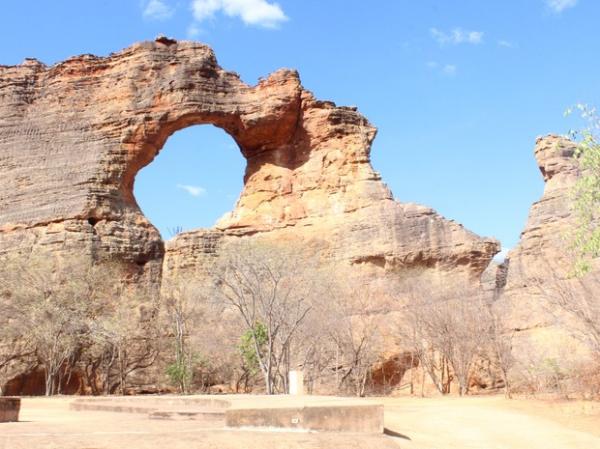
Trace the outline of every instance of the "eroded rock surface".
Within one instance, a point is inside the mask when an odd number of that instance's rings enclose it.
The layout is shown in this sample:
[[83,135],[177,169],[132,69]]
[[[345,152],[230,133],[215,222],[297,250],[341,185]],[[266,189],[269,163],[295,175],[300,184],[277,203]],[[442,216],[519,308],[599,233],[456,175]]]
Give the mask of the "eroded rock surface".
[[446,220],[427,207],[398,203],[370,164],[370,149],[377,130],[354,108],[341,107],[317,99],[301,85],[296,71],[281,69],[251,87],[234,74],[220,68],[210,47],[197,43],[159,39],[134,45],[108,57],[78,56],[49,67],[33,59],[16,66],[0,68],[0,252],[18,251],[25,254],[44,250],[115,257],[129,263],[153,282],[159,281],[165,250],[159,234],[140,211],[132,192],[137,171],[152,161],[172,132],[196,124],[212,124],[232,135],[247,161],[244,188],[233,211],[221,219],[213,229],[184,233],[169,243],[165,263],[168,275],[206,263],[205,255],[215,254],[220,245],[239,238],[265,234],[276,240],[292,238],[351,265],[386,271],[420,267],[477,278],[499,247],[495,240],[480,238],[453,221]]
[[513,301],[523,301],[525,297],[529,297],[533,307],[538,306],[535,311],[528,307],[514,307],[513,326],[523,329],[543,325],[548,318],[540,309],[542,300],[540,289],[540,283],[558,278],[566,278],[572,269],[572,255],[569,249],[575,223],[572,211],[572,190],[580,175],[577,162],[573,157],[577,145],[564,137],[551,135],[537,140],[534,152],[545,183],[544,193],[541,199],[532,205],[527,222],[518,245],[509,252],[507,260],[508,270],[503,295]]
[[571,338],[578,326],[577,322],[565,322],[570,316],[555,305],[558,299],[578,301],[586,291],[598,272],[597,263],[592,273],[580,280],[574,277],[573,232],[577,225],[577,218],[573,210],[573,189],[581,174],[575,154],[576,144],[568,139],[554,135],[538,138],[535,147],[535,155],[545,183],[544,193],[540,200],[533,204],[519,244],[509,252],[508,257],[498,277],[502,281],[498,284],[500,296],[498,304],[507,323],[507,327],[517,330],[515,353],[524,363],[537,363],[553,359],[578,358],[585,345]]

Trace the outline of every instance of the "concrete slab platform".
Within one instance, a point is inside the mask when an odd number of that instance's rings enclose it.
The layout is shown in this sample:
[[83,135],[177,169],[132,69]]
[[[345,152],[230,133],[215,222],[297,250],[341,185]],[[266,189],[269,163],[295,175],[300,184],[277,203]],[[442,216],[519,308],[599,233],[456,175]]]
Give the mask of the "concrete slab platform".
[[173,396],[77,398],[71,404],[71,409],[81,411],[100,411],[144,414],[153,419],[181,419],[222,421],[228,428],[261,429],[285,429],[301,431],[344,432],[378,434],[383,434],[384,409],[382,404],[371,400],[321,396],[310,396],[296,397],[284,395],[273,396],[225,395],[218,398],[207,396]]
[[346,432],[355,433],[382,434],[384,430],[384,407],[380,404],[364,404],[356,405],[337,404],[317,406],[260,408],[251,409],[247,408],[232,408],[227,410],[225,414],[227,427],[238,428],[246,428],[289,429],[311,431]]
[[166,410],[163,409],[150,412],[147,416],[151,419],[180,420],[192,420],[213,421],[217,426],[217,423],[224,425],[225,421],[225,410],[207,410],[185,409]]
[[[76,411],[70,408],[73,397],[56,397],[48,398],[22,398],[21,422],[0,424],[0,449],[39,449],[43,448],[62,449],[120,449],[124,448],[147,449],[188,449],[192,448],[213,449],[243,449],[258,448],[281,449],[326,449],[333,448],[356,449],[398,449],[395,440],[383,435],[325,432],[298,432],[282,429],[276,432],[257,430],[230,429],[210,421],[178,419],[174,420],[150,420],[146,414],[102,411]],[[247,398],[248,405],[262,401],[262,397]],[[138,400],[123,398],[125,402],[134,403]],[[184,401],[189,402],[193,397],[184,397]],[[150,403],[154,400],[141,398],[145,402]],[[173,407],[176,400],[168,399]]]

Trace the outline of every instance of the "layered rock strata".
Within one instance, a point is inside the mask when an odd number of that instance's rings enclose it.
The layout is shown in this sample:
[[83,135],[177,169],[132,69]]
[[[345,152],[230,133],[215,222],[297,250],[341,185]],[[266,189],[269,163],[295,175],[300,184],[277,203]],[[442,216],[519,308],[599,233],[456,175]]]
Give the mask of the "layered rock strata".
[[546,137],[537,139],[534,151],[537,162],[545,183],[544,192],[540,200],[532,205],[527,222],[521,236],[519,244],[509,252],[505,263],[508,267],[506,278],[501,288],[503,300],[508,301],[510,306],[512,327],[522,330],[548,325],[550,317],[545,313],[542,288],[543,283],[567,278],[573,266],[572,254],[569,249],[575,223],[572,211],[572,191],[581,174],[574,156],[576,144],[563,137],[551,135]]
[[247,161],[244,188],[233,211],[211,229],[182,234],[167,245],[166,274],[170,276],[184,270],[195,270],[222,245],[237,239],[261,235],[275,240],[290,239],[311,246],[326,256],[345,260],[349,265],[387,272],[419,267],[476,279],[499,249],[496,240],[483,239],[425,207],[397,202],[370,164],[370,149],[377,130],[355,109],[318,100],[301,85],[297,71],[281,69],[250,87],[234,73],[222,70],[209,46],[160,38],[155,41],[140,43],[106,57],[81,55],[49,67],[32,58],[17,66],[0,66],[0,253],[17,252],[28,255],[46,251],[114,258],[126,262],[149,282],[160,282],[165,248],[159,234],[139,209],[132,191],[136,174],[158,154],[168,137],[179,129],[198,124],[213,124],[232,136]]
[[582,175],[575,155],[577,144],[566,138],[554,135],[537,139],[534,152],[545,183],[544,192],[540,200],[532,205],[527,222],[518,245],[509,252],[507,259],[498,273],[498,305],[507,327],[516,331],[515,354],[523,363],[549,363],[548,360],[561,360],[564,366],[569,365],[565,358],[572,358],[574,363],[585,353],[585,347],[579,339],[572,339],[578,328],[578,322],[557,303],[570,301],[575,309],[589,294],[597,294],[590,290],[598,287],[598,271],[600,267],[596,262],[591,273],[581,279],[574,277],[574,263],[577,256],[573,250],[574,232],[577,226],[577,217],[573,207],[575,185]]

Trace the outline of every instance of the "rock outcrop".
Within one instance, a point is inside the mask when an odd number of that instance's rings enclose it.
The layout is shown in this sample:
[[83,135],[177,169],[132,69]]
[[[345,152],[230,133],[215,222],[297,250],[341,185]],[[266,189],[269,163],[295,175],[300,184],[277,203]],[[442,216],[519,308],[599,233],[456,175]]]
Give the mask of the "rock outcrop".
[[511,250],[497,277],[499,298],[498,303],[508,327],[517,331],[515,353],[525,364],[567,357],[579,358],[576,352],[582,352],[584,345],[572,339],[573,330],[578,328],[574,321],[565,326],[565,320],[570,320],[569,314],[556,305],[558,300],[577,301],[590,292],[584,291],[597,275],[599,266],[583,280],[573,278],[575,256],[572,247],[573,233],[577,225],[577,219],[573,209],[573,190],[581,174],[575,154],[577,144],[564,137],[550,135],[536,140],[535,155],[546,186],[542,198],[532,205],[527,222],[518,245]]
[[508,254],[509,268],[505,291],[514,291],[527,285],[527,279],[547,274],[550,267],[568,269],[572,262],[572,256],[569,252],[575,221],[572,211],[572,191],[580,175],[577,161],[574,157],[577,144],[565,138],[552,135],[537,140],[534,152],[545,183],[544,193],[541,199],[532,205],[527,222],[518,245]]
[[[561,137],[549,136],[537,140],[535,154],[546,184],[543,198],[534,204],[520,242],[501,266],[489,265],[499,248],[498,241],[478,236],[424,206],[397,202],[370,163],[370,149],[377,130],[355,109],[318,100],[302,86],[297,72],[283,68],[250,87],[235,73],[222,70],[209,46],[160,38],[153,42],[140,43],[107,57],[82,55],[49,67],[31,58],[16,66],[0,66],[0,254],[16,254],[26,258],[50,252],[66,257],[86,255],[96,259],[115,259],[124,263],[141,285],[158,285],[178,276],[202,273],[226,247],[255,239],[293,245],[343,267],[347,276],[361,275],[384,284],[417,276],[443,283],[448,279],[493,290],[504,319],[518,332],[517,354],[545,358],[551,349],[571,350],[545,298],[549,289],[566,280],[572,266],[568,243],[575,221],[571,208],[571,190],[581,175],[574,157],[575,143]],[[243,188],[236,206],[212,228],[185,232],[165,243],[137,206],[133,191],[136,174],[154,159],[170,135],[184,127],[208,123],[223,129],[234,138],[247,162]],[[389,353],[396,355],[382,365],[382,377],[408,369],[399,349],[390,344]]]
[[522,330],[549,325],[549,319],[540,289],[544,284],[567,278],[572,267],[572,255],[569,250],[571,234],[575,224],[572,212],[572,190],[580,175],[577,162],[574,156],[576,144],[563,137],[551,135],[537,140],[534,152],[545,183],[545,188],[542,198],[532,205],[527,222],[518,245],[509,252],[506,263],[508,269],[505,284],[502,288],[503,300],[508,301],[510,305],[512,326]]
[[397,202],[370,164],[370,147],[377,131],[357,110],[318,100],[302,86],[295,70],[279,70],[253,86],[243,83],[237,74],[221,69],[210,47],[197,43],[159,39],[134,45],[108,57],[78,56],[49,67],[31,58],[19,66],[0,67],[0,253],[17,252],[28,255],[40,251],[87,254],[91,257],[114,257],[127,263],[149,282],[159,282],[166,250],[158,232],[142,214],[132,192],[137,171],[151,162],[173,132],[192,125],[211,124],[221,128],[233,137],[247,161],[244,188],[234,209],[212,229],[184,233],[168,243],[165,274],[170,276],[182,270],[195,270],[224,243],[261,234],[275,240],[293,239],[352,266],[387,272],[418,267],[477,279],[499,247],[497,241],[478,237],[453,221],[446,220],[429,208]]

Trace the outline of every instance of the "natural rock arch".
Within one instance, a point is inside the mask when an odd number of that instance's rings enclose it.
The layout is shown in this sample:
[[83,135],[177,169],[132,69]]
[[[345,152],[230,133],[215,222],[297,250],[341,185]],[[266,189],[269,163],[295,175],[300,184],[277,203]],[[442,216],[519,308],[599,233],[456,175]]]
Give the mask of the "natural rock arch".
[[164,241],[182,232],[202,228],[211,228],[226,214],[231,212],[241,194],[247,162],[237,145],[230,135],[220,128],[210,125],[198,125],[184,128],[171,135],[154,160],[141,169],[135,177],[134,188],[134,196],[141,211],[160,232]]
[[242,82],[237,74],[220,69],[212,50],[203,44],[162,39],[137,44],[105,58],[83,55],[49,67],[31,59],[18,66],[0,67],[0,113],[5,118],[0,131],[0,251],[34,252],[45,249],[69,254],[73,251],[112,256],[138,267],[141,273],[159,280],[165,247],[157,231],[140,212],[133,195],[133,181],[138,171],[151,161],[173,132],[191,125],[212,124],[228,132],[238,144],[247,162],[244,188],[235,210],[212,231],[187,234],[168,244],[168,269],[191,265],[208,240],[230,239],[262,233],[274,239],[293,238],[318,246],[317,235],[328,244],[320,250],[355,266],[387,271],[415,265],[477,277],[498,249],[497,241],[479,237],[425,207],[397,202],[370,164],[370,147],[377,131],[356,109],[318,100],[301,86],[298,73],[287,69],[279,70],[252,87]]
[[[26,256],[47,251],[69,256],[112,257],[124,262],[138,272],[140,282],[158,283],[179,273],[200,270],[222,246],[257,236],[277,241],[293,240],[378,281],[394,280],[398,275],[428,271],[476,282],[499,248],[498,242],[475,235],[456,222],[444,218],[428,207],[397,202],[370,164],[370,147],[377,131],[357,110],[318,100],[301,85],[296,71],[279,70],[252,87],[242,82],[237,74],[220,69],[212,50],[203,44],[162,39],[137,44],[104,58],[85,54],[49,67],[31,58],[16,66],[0,66],[0,253],[20,253]],[[238,144],[247,162],[244,188],[235,209],[213,229],[187,232],[166,243],[138,208],[133,193],[133,180],[140,169],[154,158],[172,132],[196,124],[212,124],[228,132]],[[534,205],[520,244],[509,254],[510,266],[503,265],[497,274],[489,267],[501,303],[518,312],[525,304],[530,311],[540,304],[529,288],[532,275],[528,270],[546,259],[564,255],[564,242],[557,237],[574,223],[569,207],[569,192],[579,173],[572,162],[573,143],[553,136],[538,140],[535,152],[547,184],[543,198]],[[518,327],[535,331],[541,323],[526,320]]]

